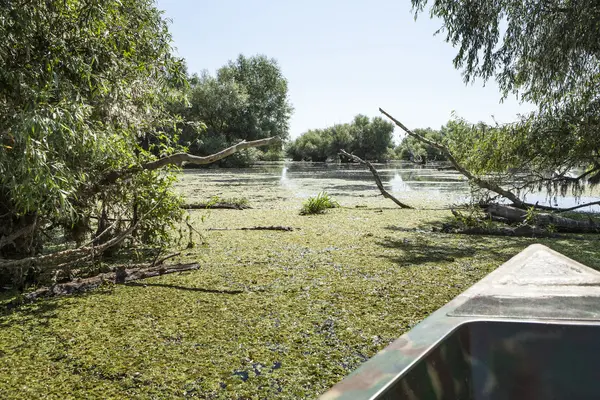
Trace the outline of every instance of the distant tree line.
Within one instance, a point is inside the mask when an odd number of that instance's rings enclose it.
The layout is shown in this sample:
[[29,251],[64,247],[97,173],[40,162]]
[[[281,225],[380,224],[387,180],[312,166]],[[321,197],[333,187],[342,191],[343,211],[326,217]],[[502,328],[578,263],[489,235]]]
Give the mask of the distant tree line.
[[309,130],[286,146],[286,154],[295,161],[310,161],[319,162],[337,159],[339,150],[343,149],[364,159],[379,161],[384,161],[394,158],[393,143],[393,135],[394,125],[379,117],[372,118],[362,115],[357,115],[351,123],[339,124],[323,129]]
[[[445,155],[441,150],[426,144],[412,136],[406,135],[395,149],[395,158],[401,160],[424,164],[428,162],[443,161],[448,161]],[[430,128],[422,129],[415,129],[414,131],[427,138],[439,142],[443,142],[444,134],[444,127],[440,130],[435,130]]]

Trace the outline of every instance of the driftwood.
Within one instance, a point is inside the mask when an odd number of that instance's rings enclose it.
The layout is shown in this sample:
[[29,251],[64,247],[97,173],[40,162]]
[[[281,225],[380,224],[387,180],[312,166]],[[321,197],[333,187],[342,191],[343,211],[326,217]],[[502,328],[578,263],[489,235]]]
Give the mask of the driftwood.
[[231,228],[210,228],[207,230],[214,231],[218,231],[239,230],[261,230],[284,231],[292,231],[300,229],[298,228],[291,227],[285,226],[255,226],[257,227],[253,227]]
[[[535,213],[533,216],[533,221],[528,221],[540,227],[550,227],[557,232],[570,233],[596,233],[600,232],[600,224],[591,219],[585,220],[577,220],[556,215],[549,213]],[[497,204],[489,204],[485,209],[488,214],[495,219],[499,219],[513,223],[521,223],[526,222],[528,215],[527,211],[518,208]]]
[[370,162],[363,160],[357,156],[347,153],[345,150],[341,149],[340,154],[356,162],[367,166],[373,175],[377,186],[383,196],[393,201],[402,208],[408,209],[412,209],[413,207],[401,202],[384,188],[378,173],[377,171]]
[[[493,225],[486,221],[476,218],[470,217],[471,222],[466,224],[458,223],[452,223],[442,224],[441,232],[466,234],[510,236],[541,237],[561,237],[556,233],[600,233],[600,224],[591,219],[585,220],[577,220],[560,216],[550,213],[538,213],[530,214],[526,211],[518,208],[500,204],[490,204],[482,206],[488,218],[494,221],[501,222],[509,225]],[[451,210],[457,219],[465,218],[455,210]]]
[[251,209],[252,207],[248,205],[244,204],[239,204],[223,202],[218,202],[214,203],[209,203],[189,204],[185,204],[180,208],[187,209],[233,209],[238,210]]
[[133,268],[129,269],[121,268],[116,268],[114,272],[105,273],[92,277],[83,279],[79,279],[69,282],[56,284],[49,287],[44,287],[23,295],[24,301],[33,301],[42,298],[67,295],[84,292],[95,289],[104,283],[121,283],[148,278],[161,275],[192,270],[196,270],[200,268],[199,264],[178,264],[165,266],[161,265],[144,268]]

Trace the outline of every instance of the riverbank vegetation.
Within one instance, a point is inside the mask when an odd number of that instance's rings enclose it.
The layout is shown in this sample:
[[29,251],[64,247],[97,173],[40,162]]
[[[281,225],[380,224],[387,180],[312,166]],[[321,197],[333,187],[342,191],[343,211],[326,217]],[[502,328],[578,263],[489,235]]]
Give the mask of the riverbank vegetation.
[[394,157],[393,150],[393,137],[394,125],[380,117],[369,118],[363,115],[357,115],[351,123],[335,125],[324,129],[309,130],[287,145],[286,150],[287,155],[294,161],[306,161],[321,162],[329,160],[338,160],[338,154],[340,150],[345,150],[353,153],[362,158],[370,160],[385,161]]
[[238,58],[219,70],[216,79],[206,75],[189,77],[183,60],[172,56],[171,39],[167,25],[151,0],[137,1],[114,1],[103,3],[34,1],[22,6],[12,3],[0,10],[0,35],[5,39],[0,46],[0,61],[3,65],[0,81],[0,279],[1,285],[23,289],[28,285],[78,277],[97,270],[93,264],[120,250],[144,249],[144,253],[159,253],[170,246],[193,246],[193,228],[185,222],[181,198],[172,189],[177,168],[182,165],[208,165],[240,152],[262,146],[277,152],[287,134],[287,123],[291,110],[287,98],[287,85],[275,61],[262,56]]

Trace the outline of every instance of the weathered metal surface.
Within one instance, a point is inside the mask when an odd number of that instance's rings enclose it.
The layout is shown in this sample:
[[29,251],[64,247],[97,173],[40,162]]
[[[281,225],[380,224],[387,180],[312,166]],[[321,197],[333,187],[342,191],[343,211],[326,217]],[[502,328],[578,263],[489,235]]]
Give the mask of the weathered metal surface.
[[[541,245],[532,245],[514,257],[466,291],[438,310],[376,355],[322,396],[322,400],[369,399],[406,399],[472,398],[477,389],[473,386],[487,380],[470,381],[466,375],[474,377],[473,358],[464,344],[465,337],[473,337],[474,322],[483,319],[511,325],[515,335],[496,339],[506,347],[498,357],[514,361],[517,353],[509,351],[526,339],[538,339],[550,333],[557,340],[564,339],[558,325],[592,325],[588,329],[600,330],[600,273]],[[492,386],[493,390],[490,395],[476,398],[512,398],[501,390],[510,390],[511,386]],[[520,352],[521,361],[533,357]],[[479,332],[474,340],[490,336]],[[526,396],[528,392],[521,392],[513,395]],[[522,324],[510,323],[506,321],[518,321]],[[589,351],[596,355],[599,349]],[[600,364],[592,370],[599,371]],[[590,394],[581,392],[582,397]]]

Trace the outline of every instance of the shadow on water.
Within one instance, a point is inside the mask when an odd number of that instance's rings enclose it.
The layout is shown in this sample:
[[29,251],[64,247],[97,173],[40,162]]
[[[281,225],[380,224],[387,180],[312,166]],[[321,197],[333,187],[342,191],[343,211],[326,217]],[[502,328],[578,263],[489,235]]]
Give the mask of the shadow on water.
[[[14,323],[23,324],[25,323],[29,326],[33,325],[40,326],[47,326],[50,319],[55,317],[60,307],[59,303],[54,299],[47,299],[38,301],[34,303],[22,304],[16,298],[11,301],[4,304],[0,313],[0,328],[10,326]],[[12,318],[9,318],[15,314],[19,314],[18,322],[12,322]]]
[[392,254],[381,255],[404,266],[434,262],[452,262],[462,258],[485,255],[497,260],[499,265],[518,253],[531,244],[540,243],[566,256],[600,271],[600,234],[563,234],[555,238],[544,238],[482,235],[484,234],[470,235],[432,232],[432,227],[440,228],[442,224],[452,220],[452,216],[446,216],[433,221],[426,222],[414,228],[404,228],[399,226],[389,225],[385,229],[397,233],[407,233],[405,238],[387,238],[376,243],[386,249],[398,251]]
[[478,256],[484,254],[500,261],[504,262],[530,244],[536,242],[534,238],[518,237],[505,237],[481,235],[468,235],[432,232],[432,227],[441,227],[443,223],[447,222],[453,217],[443,217],[435,221],[430,221],[410,229],[389,225],[386,229],[395,232],[406,232],[405,237],[386,238],[378,241],[377,244],[386,249],[385,253],[380,256],[404,266],[411,266],[429,263],[450,263],[463,258]]
[[[35,301],[23,302],[18,293],[5,293],[2,297],[0,305],[0,328],[8,327],[16,323],[21,325],[25,324],[30,328],[35,326],[44,327],[48,326],[51,319],[56,317],[63,306],[70,304],[69,299],[80,298],[86,296],[95,296],[112,295],[112,288],[108,286],[94,289],[84,293],[70,295],[57,298],[41,298]],[[244,290],[213,289],[190,287],[168,284],[136,282],[129,282],[124,286],[135,287],[162,287],[171,289],[215,294],[226,295],[234,295],[246,293]],[[14,320],[13,316],[19,317]]]
[[[44,298],[40,298],[34,301],[23,301],[19,294],[15,294],[3,296],[0,306],[0,328],[10,326],[14,324],[27,325],[29,329],[36,326],[44,327],[47,326],[52,318],[56,318],[62,308],[72,303],[69,299],[79,298],[87,296],[101,296],[112,295],[113,291],[111,286],[102,286],[87,292],[69,295],[64,297]],[[11,318],[16,315],[19,318]]]
[[402,265],[409,265],[422,264],[432,262],[453,262],[460,258],[471,257],[479,250],[477,248],[467,247],[458,248],[449,244],[432,244],[428,242],[412,238],[403,238],[399,239],[386,239],[378,242],[379,245],[387,249],[396,249],[400,251],[393,255],[382,255],[381,257],[387,258]]
[[152,283],[131,282],[126,284],[126,286],[137,287],[158,287],[174,289],[179,290],[199,292],[205,293],[220,294],[225,294],[232,295],[241,294],[245,292],[244,290],[229,290],[225,289],[223,290],[192,287],[188,287],[184,286],[170,284]]

